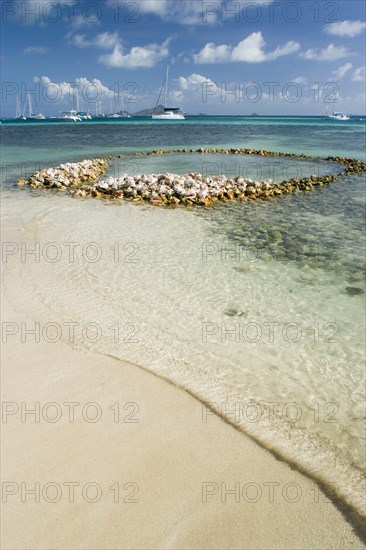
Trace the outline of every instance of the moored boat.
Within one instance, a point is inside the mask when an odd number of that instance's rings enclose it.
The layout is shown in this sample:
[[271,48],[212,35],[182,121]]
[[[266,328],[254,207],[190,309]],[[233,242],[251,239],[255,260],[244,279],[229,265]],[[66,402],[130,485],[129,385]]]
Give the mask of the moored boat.
[[[152,120],[158,120],[169,121],[171,120],[176,121],[181,120],[185,120],[184,114],[179,107],[167,107],[167,103],[169,95],[168,88],[168,65],[166,68],[166,75],[165,80],[163,84],[164,90],[164,112],[160,114],[152,113]],[[161,90],[156,104],[157,106],[161,95]],[[154,112],[156,110],[156,106],[155,108]]]
[[325,117],[333,120],[344,121],[350,120],[350,117],[344,113],[333,111],[333,113],[331,114],[326,113]]

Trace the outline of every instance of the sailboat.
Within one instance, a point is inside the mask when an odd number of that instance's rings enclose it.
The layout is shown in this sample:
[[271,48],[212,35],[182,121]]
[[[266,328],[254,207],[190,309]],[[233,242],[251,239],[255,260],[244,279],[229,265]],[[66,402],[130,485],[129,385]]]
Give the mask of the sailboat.
[[26,118],[30,120],[43,120],[47,118],[42,114],[40,113],[33,113],[31,94],[27,93],[28,114],[28,115]]
[[[176,121],[181,120],[185,120],[184,114],[177,108],[167,107],[168,95],[169,94],[168,89],[168,72],[169,68],[167,65],[166,70],[166,75],[165,80],[163,84],[164,88],[164,113],[160,114],[152,114],[152,120],[164,120],[168,121],[172,120]],[[157,106],[160,98],[161,90],[154,111],[155,112]]]
[[350,117],[344,113],[333,111],[333,113],[329,115],[327,110],[325,115],[327,119],[328,118],[335,120],[344,121],[350,120]]
[[21,120],[26,120],[26,118],[24,114],[21,110],[21,106],[19,98],[17,96],[16,101],[16,119]]
[[[118,112],[107,115],[108,118],[131,118],[131,114],[130,116],[124,109],[124,100],[123,95],[122,93],[121,100],[121,110]],[[109,103],[110,107],[109,110],[111,113],[111,101],[110,99]]]
[[120,118],[132,118],[131,115],[126,112],[124,108],[124,97],[122,93],[121,100],[121,108],[120,115],[119,113]]
[[83,111],[83,107],[80,108],[80,106],[78,90],[76,90],[76,113],[69,114],[69,116],[72,116],[74,121],[78,121],[79,117],[82,120],[91,120],[92,118],[91,114],[85,111]]

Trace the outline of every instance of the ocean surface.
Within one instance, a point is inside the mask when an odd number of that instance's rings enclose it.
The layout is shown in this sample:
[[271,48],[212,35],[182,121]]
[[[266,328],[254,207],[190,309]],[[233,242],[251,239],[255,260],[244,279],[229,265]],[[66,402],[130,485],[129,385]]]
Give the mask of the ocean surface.
[[[74,123],[21,122],[3,121],[0,128],[2,159],[2,214],[4,226],[21,230],[25,248],[36,249],[38,257],[14,252],[5,266],[4,289],[17,310],[40,321],[46,341],[59,338],[79,349],[88,349],[136,363],[186,389],[263,445],[319,481],[351,509],[364,514],[365,404],[365,278],[365,176],[353,175],[309,193],[289,195],[264,202],[226,202],[211,208],[169,209],[138,203],[116,203],[91,199],[74,199],[65,193],[16,187],[16,181],[41,167],[101,155],[122,154],[122,158],[112,162],[108,173],[186,173],[194,171],[274,180],[337,172],[340,166],[322,161],[206,154],[178,154],[138,157],[134,153],[145,150],[207,147],[224,148],[253,148],[320,156],[348,156],[365,160],[365,117],[341,122],[312,117],[193,117],[178,123],[163,123],[147,119]],[[70,335],[70,323],[76,328]]]

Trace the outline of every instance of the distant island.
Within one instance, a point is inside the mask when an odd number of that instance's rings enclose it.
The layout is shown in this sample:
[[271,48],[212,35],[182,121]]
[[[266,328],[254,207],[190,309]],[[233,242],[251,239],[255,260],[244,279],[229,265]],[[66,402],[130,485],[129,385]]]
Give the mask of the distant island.
[[151,108],[142,110],[132,114],[134,115],[132,116],[150,116],[154,113],[155,114],[160,114],[164,113],[164,107],[163,105],[159,105],[155,108]]

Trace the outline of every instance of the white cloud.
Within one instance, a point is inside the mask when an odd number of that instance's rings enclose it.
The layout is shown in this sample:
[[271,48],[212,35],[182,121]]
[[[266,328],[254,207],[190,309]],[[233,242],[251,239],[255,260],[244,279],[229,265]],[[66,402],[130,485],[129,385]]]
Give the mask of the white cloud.
[[[159,17],[165,21],[173,21],[178,24],[189,25],[210,24],[210,25],[222,23],[226,21],[234,20],[235,16],[241,21],[244,21],[243,9],[247,6],[252,5],[248,9],[252,17],[255,15],[253,9],[261,5],[268,6],[274,0],[257,0],[254,2],[251,0],[227,0],[224,2],[219,1],[195,0],[134,0],[134,4],[136,4],[138,9],[138,13],[145,14],[151,14]],[[114,6],[119,2],[122,6],[126,4],[126,0],[108,0],[108,6]]]
[[306,77],[305,77],[300,76],[295,78],[291,81],[300,85],[307,85],[308,83]]
[[338,69],[332,72],[332,74],[331,78],[338,80],[342,78],[351,70],[352,66],[352,64],[350,63],[346,63],[338,68]]
[[232,51],[232,47],[224,44],[219,46],[217,46],[212,42],[207,43],[199,53],[193,55],[193,59],[195,63],[203,64],[206,63],[217,63],[226,62],[230,61],[230,56]]
[[267,54],[265,60],[274,60],[280,57],[284,56],[289,55],[296,52],[300,49],[300,44],[294,41],[289,41],[283,46],[279,46],[272,52]]
[[87,17],[83,14],[78,14],[73,17],[71,21],[71,24],[74,29],[78,29],[82,27],[92,27],[100,24],[100,22],[97,16],[91,17],[93,16]]
[[34,46],[30,46],[26,48],[22,51],[26,54],[46,54],[49,50],[50,49],[46,47]]
[[366,67],[364,66],[359,68],[358,68],[353,72],[352,77],[352,81],[359,82],[364,82],[366,79]]
[[300,58],[301,57],[308,60],[327,61],[331,61],[346,57],[349,53],[348,49],[342,46],[337,46],[333,44],[329,44],[326,48],[320,49],[311,48],[304,52],[300,54]]
[[297,42],[292,41],[288,42],[283,46],[278,46],[273,52],[264,53],[265,42],[261,32],[259,31],[252,33],[233,47],[230,45],[224,44],[216,46],[213,42],[207,43],[199,53],[193,55],[194,62],[199,64],[208,63],[239,62],[255,63],[277,59],[279,57],[291,54],[299,50],[300,46]]
[[168,0],[144,0],[141,2],[140,0],[138,3],[139,12],[144,13],[151,13],[165,18],[169,12],[168,7]]
[[169,55],[169,46],[170,39],[168,39],[161,44],[149,44],[143,47],[138,46],[132,47],[130,51],[124,54],[123,48],[121,44],[117,44],[111,53],[103,55],[99,57],[99,62],[108,67],[119,68],[153,67],[160,61]]
[[45,96],[49,98],[56,97],[60,100],[67,98],[68,99],[75,96],[75,91],[79,90],[79,99],[83,98],[92,102],[94,97],[99,98],[103,97],[108,98],[115,98],[116,92],[104,85],[100,80],[96,78],[89,80],[85,77],[78,77],[72,82],[63,81],[59,82],[54,82],[47,76],[36,77],[36,75],[33,79],[34,83],[39,83],[47,89]]
[[217,87],[217,85],[210,79],[206,77],[196,73],[192,73],[190,76],[186,77],[181,76],[178,80],[180,86],[182,90],[187,90],[194,91],[201,90],[203,83],[212,85]]
[[115,97],[116,93],[115,91],[109,88],[103,84],[100,80],[95,78],[89,81],[86,77],[76,77],[76,83],[79,90],[90,90],[91,86],[96,91],[94,92],[99,94],[104,97],[111,98]]
[[94,38],[87,40],[83,34],[73,34],[69,33],[65,36],[68,39],[69,43],[81,48],[90,47],[95,47],[103,49],[111,49],[116,46],[120,44],[120,38],[117,31],[113,33],[105,32],[97,35]]
[[265,55],[263,50],[265,43],[261,32],[254,32],[244,39],[237,44],[233,49],[231,53],[231,60],[234,61],[257,62],[261,62],[265,60]]
[[345,20],[346,21],[341,21],[328,24],[324,27],[324,31],[329,34],[337,36],[342,36],[353,37],[358,35],[362,33],[366,28],[366,23],[359,20],[355,21]]
[[52,81],[49,77],[45,76],[37,77],[36,75],[33,79],[34,83],[39,83],[47,89],[47,97],[51,98],[56,97],[60,100],[64,99],[65,97],[73,94],[73,88],[72,83],[64,81],[56,83]]
[[120,38],[118,32],[111,33],[106,32],[96,35],[94,38],[86,39],[84,34],[76,34],[68,33],[66,37],[69,43],[81,48],[92,47],[96,47],[102,49],[113,49],[110,53],[104,54],[99,57],[98,61],[108,67],[119,68],[123,67],[127,68],[148,67],[153,67],[161,60],[165,58],[169,55],[169,43],[171,39],[169,38],[161,44],[152,43],[145,46],[133,46],[129,52],[125,52]]

